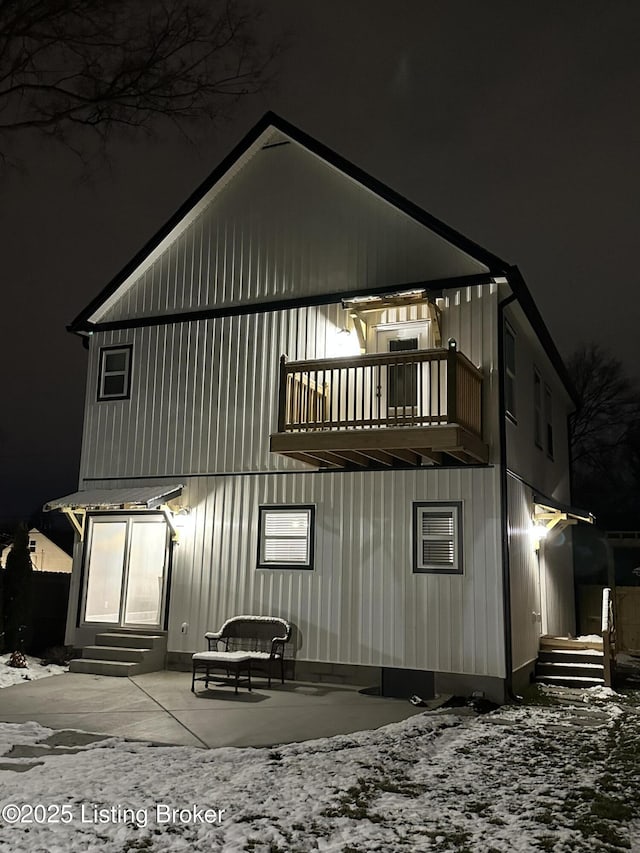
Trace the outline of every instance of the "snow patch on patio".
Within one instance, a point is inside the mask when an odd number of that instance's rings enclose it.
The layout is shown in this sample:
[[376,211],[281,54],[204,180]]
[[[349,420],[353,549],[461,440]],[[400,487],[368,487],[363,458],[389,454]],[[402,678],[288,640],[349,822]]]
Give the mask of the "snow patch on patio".
[[0,656],[0,688],[11,686],[27,681],[31,681],[46,677],[60,674],[68,671],[68,667],[61,666],[54,664],[50,664],[43,666],[40,658],[30,656],[26,656],[28,666],[25,668],[17,668],[8,666],[8,662],[11,656],[10,654],[4,654]]

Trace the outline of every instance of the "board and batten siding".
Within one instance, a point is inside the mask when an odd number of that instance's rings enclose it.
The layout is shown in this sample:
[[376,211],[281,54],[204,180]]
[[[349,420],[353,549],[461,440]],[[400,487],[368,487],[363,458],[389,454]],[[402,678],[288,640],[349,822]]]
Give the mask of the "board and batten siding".
[[[348,323],[347,313],[336,304],[97,333],[91,335],[80,478],[133,477],[281,470],[306,470],[304,465],[269,452],[269,434],[277,430],[279,359],[284,352],[291,360],[337,356],[338,331]],[[449,336],[457,339],[458,348],[484,371],[485,442],[496,447],[497,382],[495,368],[496,286],[476,286],[449,293],[443,303],[442,321],[444,346]],[[96,401],[100,347],[131,344],[133,348],[130,400]],[[416,317],[413,313],[390,311],[382,315],[383,322],[399,322]]]
[[532,517],[533,509],[531,489],[513,476],[507,475],[509,563],[511,611],[512,649],[512,663],[514,671],[534,660],[538,654],[540,636],[542,632],[542,608],[540,567],[532,533]]
[[575,631],[575,610],[571,528],[552,533],[541,544],[540,551],[536,553],[532,518],[534,509],[532,489],[513,475],[508,475],[507,480],[509,515],[509,554],[513,664],[514,671],[530,663],[538,656],[540,635],[545,634],[564,636]]
[[219,191],[211,191],[211,201],[194,220],[177,228],[174,237],[156,259],[151,259],[130,279],[123,297],[96,314],[99,321],[113,321],[254,302],[357,290],[368,287],[394,286],[486,272],[488,268],[299,145],[291,142],[257,151]]
[[[204,648],[204,632],[218,629],[227,617],[242,614],[270,614],[290,619],[296,627],[298,660],[413,668],[504,677],[503,624],[498,513],[498,476],[496,468],[455,469],[275,474],[187,478],[181,501],[192,508],[173,553],[168,642],[168,651],[191,652]],[[256,570],[258,506],[267,504],[316,504],[314,570]],[[412,573],[412,501],[463,500],[464,574],[454,576]],[[130,480],[95,484],[114,488],[131,484]],[[190,626],[187,636],[180,631],[183,622]]]

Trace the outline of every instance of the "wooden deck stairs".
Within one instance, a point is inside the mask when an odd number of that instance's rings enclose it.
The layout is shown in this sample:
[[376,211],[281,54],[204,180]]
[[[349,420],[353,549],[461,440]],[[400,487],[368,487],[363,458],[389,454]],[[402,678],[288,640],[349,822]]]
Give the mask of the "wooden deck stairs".
[[83,648],[81,658],[71,660],[69,667],[70,672],[123,677],[160,670],[165,668],[167,639],[165,635],[151,635],[109,632],[96,635],[96,644]]
[[603,644],[602,638],[586,640],[547,636],[542,636],[540,640],[540,649],[535,674],[536,682],[551,685],[578,688],[586,688],[605,685],[605,666]]

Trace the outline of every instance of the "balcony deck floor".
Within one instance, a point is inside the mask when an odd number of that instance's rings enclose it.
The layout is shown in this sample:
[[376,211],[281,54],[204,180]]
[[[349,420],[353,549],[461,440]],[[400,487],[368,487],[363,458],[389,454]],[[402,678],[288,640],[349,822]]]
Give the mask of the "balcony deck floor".
[[272,434],[270,438],[270,450],[317,467],[331,467],[335,468],[408,465],[439,464],[453,460],[467,464],[487,464],[489,456],[488,448],[480,438],[457,424],[447,424],[425,427],[390,427],[370,429],[294,431]]

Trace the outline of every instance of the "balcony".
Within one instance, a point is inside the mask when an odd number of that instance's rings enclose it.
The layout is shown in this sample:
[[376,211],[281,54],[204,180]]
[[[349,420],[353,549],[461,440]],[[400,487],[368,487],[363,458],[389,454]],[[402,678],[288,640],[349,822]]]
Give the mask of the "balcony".
[[482,372],[458,351],[453,340],[448,349],[413,350],[371,354],[349,357],[289,362],[283,355],[280,362],[278,431],[269,438],[272,451],[317,467],[352,468],[462,463],[475,464],[488,462],[488,448],[482,438]]

